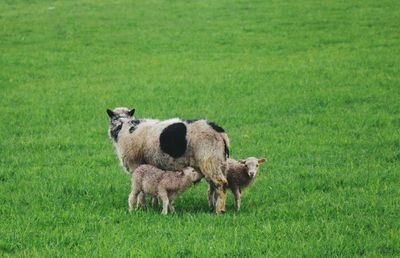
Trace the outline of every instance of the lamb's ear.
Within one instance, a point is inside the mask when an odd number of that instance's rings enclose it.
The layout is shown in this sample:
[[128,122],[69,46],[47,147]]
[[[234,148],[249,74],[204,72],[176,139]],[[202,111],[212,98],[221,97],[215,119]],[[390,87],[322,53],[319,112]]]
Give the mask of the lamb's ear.
[[246,163],[246,160],[238,160],[239,163],[244,164]]
[[115,116],[115,114],[112,110],[108,109],[107,108],[107,113],[110,118],[116,117]]
[[258,162],[258,164],[262,164],[266,161],[263,157],[263,159],[259,159]]
[[130,110],[128,113],[130,116],[133,116],[135,112],[135,109]]

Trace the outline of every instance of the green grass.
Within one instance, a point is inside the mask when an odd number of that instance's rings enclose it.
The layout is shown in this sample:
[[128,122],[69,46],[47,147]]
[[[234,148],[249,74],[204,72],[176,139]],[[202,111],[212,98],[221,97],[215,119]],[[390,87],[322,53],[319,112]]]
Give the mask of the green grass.
[[[0,81],[0,256],[43,257],[71,256],[100,257],[191,257],[400,257],[400,39],[400,5],[398,1],[127,1],[17,1],[5,0],[0,3],[1,72]],[[127,213],[127,200],[131,181],[122,171],[107,133],[108,120],[105,110],[117,106],[135,107],[138,117],[168,118],[172,117],[193,118],[205,117],[223,126],[230,135],[233,158],[252,156],[269,158],[255,185],[244,194],[241,213],[234,212],[232,196],[228,196],[228,213],[218,217],[208,211],[205,182],[192,188],[177,200],[176,214],[164,218],[157,209]]]

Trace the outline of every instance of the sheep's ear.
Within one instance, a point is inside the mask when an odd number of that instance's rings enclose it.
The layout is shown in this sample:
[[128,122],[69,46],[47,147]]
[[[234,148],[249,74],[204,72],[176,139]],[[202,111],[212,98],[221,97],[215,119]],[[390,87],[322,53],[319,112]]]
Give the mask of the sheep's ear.
[[258,164],[262,164],[266,161],[263,157],[263,159],[259,159],[258,162]]
[[246,163],[246,160],[238,160],[239,163],[244,164]]
[[135,112],[135,109],[130,110],[128,113],[130,116],[133,116]]
[[107,113],[110,118],[116,117],[115,116],[115,114],[112,110],[108,109],[107,108]]

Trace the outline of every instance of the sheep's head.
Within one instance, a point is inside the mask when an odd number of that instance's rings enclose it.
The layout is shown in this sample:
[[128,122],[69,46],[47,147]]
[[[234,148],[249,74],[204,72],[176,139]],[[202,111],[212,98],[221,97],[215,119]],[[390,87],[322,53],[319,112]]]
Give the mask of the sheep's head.
[[195,168],[189,167],[185,167],[183,170],[184,175],[189,177],[193,183],[197,183],[200,182],[203,177],[203,175],[199,172],[194,169]]
[[113,110],[107,109],[107,113],[109,117],[110,120],[108,133],[111,139],[113,139],[116,143],[118,136],[118,134],[121,129],[124,122],[129,122],[133,120],[131,119],[135,119],[133,115],[134,115],[135,109],[128,110],[130,109],[123,107],[118,107],[120,108],[116,108]]
[[127,118],[134,119],[134,117],[135,109],[131,109],[131,110],[125,107],[118,107],[113,110],[107,109],[107,113],[110,119],[110,120],[114,120],[122,118]]
[[263,164],[265,161],[265,159],[259,159],[254,157],[250,157],[248,158],[243,160],[239,160],[240,163],[244,165],[249,176],[249,177],[253,178],[256,177],[258,171],[259,165]]

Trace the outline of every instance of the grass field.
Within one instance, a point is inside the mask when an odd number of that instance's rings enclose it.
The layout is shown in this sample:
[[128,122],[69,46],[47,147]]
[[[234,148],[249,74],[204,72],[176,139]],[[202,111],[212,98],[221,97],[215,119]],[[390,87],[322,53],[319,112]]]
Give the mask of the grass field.
[[[1,37],[0,122],[0,256],[39,257],[79,256],[90,257],[349,257],[400,257],[400,1],[156,1],[94,1],[32,1],[2,0],[0,4]],[[205,117],[223,126],[230,135],[233,158],[252,156],[267,157],[269,161],[262,169],[257,183],[244,194],[241,213],[234,212],[232,195],[228,198],[228,213],[220,216],[209,213],[205,182],[193,187],[176,201],[176,214],[164,217],[157,208],[128,214],[127,200],[131,181],[122,171],[107,132],[108,121],[105,109],[118,106],[135,107],[137,117],[168,118],[172,117],[193,118]]]

